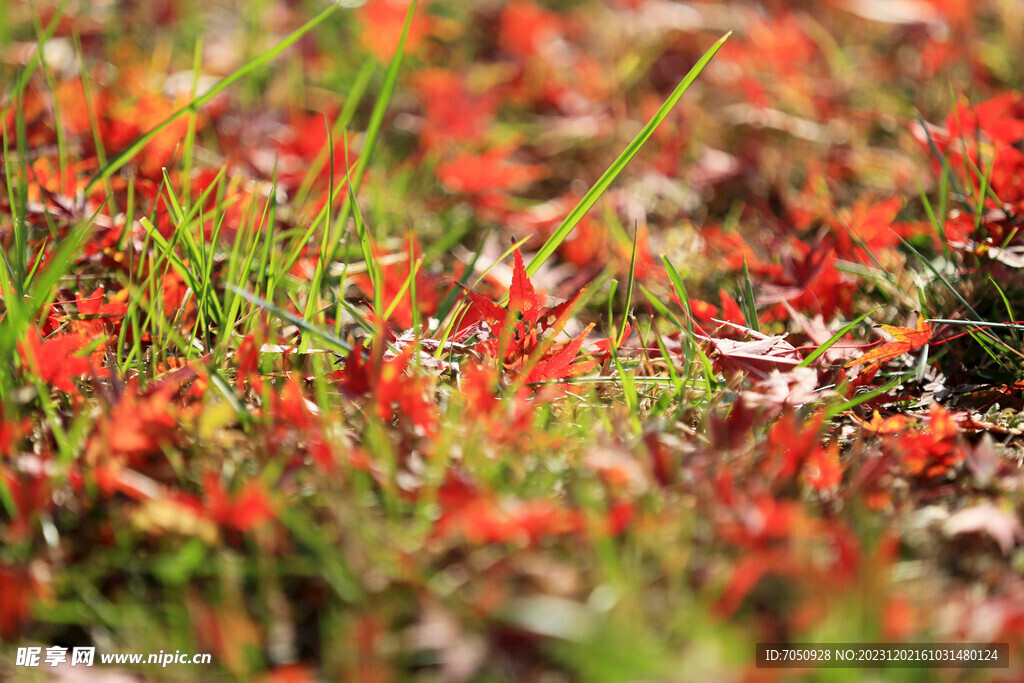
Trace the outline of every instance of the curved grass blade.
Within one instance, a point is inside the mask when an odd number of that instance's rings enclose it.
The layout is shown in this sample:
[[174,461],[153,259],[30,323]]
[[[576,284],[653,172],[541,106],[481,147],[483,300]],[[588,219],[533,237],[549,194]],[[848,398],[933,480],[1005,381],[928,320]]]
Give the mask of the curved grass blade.
[[527,275],[532,277],[548,259],[631,160],[649,139],[655,130],[663,121],[732,33],[731,31],[720,38],[698,61],[639,133],[578,203],[536,254],[526,268]]

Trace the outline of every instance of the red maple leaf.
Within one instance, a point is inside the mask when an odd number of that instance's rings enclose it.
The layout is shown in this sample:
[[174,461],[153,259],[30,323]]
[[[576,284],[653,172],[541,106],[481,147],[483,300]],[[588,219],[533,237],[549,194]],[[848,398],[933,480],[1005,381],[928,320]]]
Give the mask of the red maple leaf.
[[18,345],[24,365],[41,380],[66,393],[74,393],[76,390],[73,379],[83,377],[88,374],[90,368],[88,359],[78,355],[88,344],[87,339],[79,334],[53,336],[43,342],[35,328],[29,328],[24,340]]
[[342,369],[331,373],[330,377],[339,381],[346,394],[353,398],[370,394],[374,400],[373,409],[380,420],[387,422],[399,417],[425,436],[436,433],[438,418],[433,395],[433,384],[429,377],[416,369],[415,364],[410,363],[414,349],[411,345],[405,347],[398,355],[389,353],[379,357],[371,352],[365,360],[361,343],[357,343],[349,353]]
[[497,337],[480,345],[486,350],[500,355],[507,369],[518,368],[526,377],[527,382],[562,379],[577,373],[582,367],[575,359],[583,343],[593,326],[589,326],[569,342],[552,344],[551,340],[564,330],[573,309],[585,290],[580,291],[567,301],[552,307],[544,307],[527,273],[521,253],[517,247],[514,253],[513,279],[509,289],[507,306],[503,306],[474,292],[465,291],[472,303],[468,318],[485,321],[500,332]]
[[130,385],[112,410],[111,418],[107,424],[106,447],[113,453],[124,454],[130,457],[138,457],[159,451],[160,444],[174,440],[177,426],[177,418],[172,409],[172,396],[177,387],[167,385],[148,394],[140,395],[135,385]]
[[450,475],[437,494],[442,511],[433,531],[435,538],[461,537],[472,544],[517,543],[532,545],[544,538],[578,531],[583,528],[583,519],[578,510],[563,507],[550,500],[536,500],[500,499],[492,492],[483,490],[467,479],[458,475]]
[[799,420],[793,412],[786,412],[769,432],[767,445],[768,456],[763,466],[763,472],[776,482],[782,484],[790,480],[799,472],[804,469],[806,461],[819,449],[820,432],[823,421],[823,415],[807,421]]
[[191,382],[192,391],[204,381],[199,372],[190,364],[178,369],[142,390],[134,379],[125,385],[117,401],[111,406],[109,415],[104,416],[98,421],[95,435],[90,444],[90,452],[93,458],[113,456],[121,462],[126,460],[130,465],[143,462],[148,456],[161,453],[163,445],[175,443],[179,439],[178,421],[182,400],[180,396]]
[[101,285],[91,293],[75,301],[78,309],[79,318],[71,321],[72,330],[89,338],[117,333],[120,329],[121,321],[128,309],[127,300],[128,290],[124,289],[112,296],[109,303],[103,303],[105,288]]
[[841,220],[834,220],[833,236],[835,241],[835,250],[840,257],[850,260],[864,260],[863,253],[868,252],[875,254],[898,244],[903,227],[895,225],[895,219],[902,207],[903,199],[898,196],[882,201],[873,203],[866,199],[862,199],[849,209],[840,211]]
[[746,318],[738,303],[728,293],[724,288],[721,288],[719,293],[722,304],[722,319],[729,322],[744,325],[747,323]]
[[897,435],[887,440],[886,447],[901,460],[909,473],[923,479],[947,476],[948,472],[966,459],[966,452],[958,438],[959,428],[951,415],[939,403],[933,403],[929,410],[929,421],[927,430],[912,430]]
[[425,108],[425,120],[420,136],[420,145],[425,150],[450,147],[460,142],[475,142],[481,139],[499,104],[499,100],[492,92],[480,95],[471,92],[465,82],[465,77],[440,68],[427,68],[416,74],[413,85]]
[[539,298],[526,271],[520,250],[516,249],[514,255],[515,266],[513,273],[513,278],[510,288],[508,310],[510,314],[522,313],[524,318],[532,323],[536,322],[536,310],[539,306],[540,302]]
[[549,353],[543,359],[532,366],[527,375],[527,382],[537,382],[564,379],[573,375],[580,369],[574,362],[581,346],[587,335],[594,327],[593,323],[585,328],[580,334],[554,352]]
[[436,172],[441,182],[449,191],[471,196],[478,206],[499,209],[504,208],[508,199],[507,192],[530,184],[548,175],[543,165],[517,163],[509,159],[515,150],[511,145],[504,145],[483,152],[479,154],[461,153],[437,165]]

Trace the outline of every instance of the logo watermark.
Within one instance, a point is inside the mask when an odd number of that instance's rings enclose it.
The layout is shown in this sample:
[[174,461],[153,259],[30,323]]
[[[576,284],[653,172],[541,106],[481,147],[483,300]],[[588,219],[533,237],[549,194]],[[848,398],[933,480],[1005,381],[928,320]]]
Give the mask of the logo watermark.
[[[91,667],[96,663],[96,647],[76,647],[70,648],[58,646],[46,647],[18,647],[15,665],[21,667],[37,667],[44,666],[57,667],[63,664],[68,664],[72,667],[80,666]],[[155,653],[100,653],[98,663],[104,665],[159,665],[164,668],[172,664],[212,664],[212,655],[208,653],[184,653],[179,650],[168,652],[161,650]]]

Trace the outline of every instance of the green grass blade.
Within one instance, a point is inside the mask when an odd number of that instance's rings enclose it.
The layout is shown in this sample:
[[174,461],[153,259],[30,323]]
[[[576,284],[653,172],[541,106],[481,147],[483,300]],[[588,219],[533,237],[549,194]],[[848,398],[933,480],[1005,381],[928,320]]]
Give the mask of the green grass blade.
[[923,184],[918,179],[919,194],[928,219],[930,223],[938,235],[940,240],[944,256],[950,258],[950,250],[947,241],[944,224],[935,214],[925,191]]
[[662,301],[646,288],[644,285],[640,284],[640,288],[656,311],[668,319],[677,327],[684,332],[687,327],[686,323],[680,320]]
[[1007,329],[1016,330],[1024,330],[1024,324],[977,321],[958,319],[949,319],[931,318],[926,321],[935,324],[942,324],[972,326],[979,330],[987,328]]
[[843,328],[801,361],[796,367],[801,368],[809,366],[855,327],[871,314],[878,309],[877,308],[863,314],[843,327]]
[[[695,352],[705,372],[705,376],[703,380],[706,391],[709,396],[713,390],[711,382],[716,381],[714,371],[710,360],[698,344],[694,342],[691,329],[687,342],[682,345],[684,357],[687,363],[688,373],[693,353]],[[641,284],[640,288],[651,304],[656,310],[674,323],[682,332],[690,329],[688,324],[681,321],[655,296]]]
[[881,395],[885,394],[894,389],[906,379],[902,375],[888,383],[877,388],[854,397],[844,402],[830,406],[825,412],[825,421],[830,420],[838,415]]
[[540,249],[526,268],[527,274],[532,277],[549,258],[621,172],[648,140],[656,129],[667,117],[670,112],[732,33],[730,32],[718,39],[715,43],[699,60],[634,139],[591,188]]
[[[333,202],[329,201],[325,204],[325,222],[315,270],[302,318],[308,323],[312,323],[318,306],[320,289],[327,269],[327,264],[326,260],[328,247],[331,206]],[[328,197],[334,197],[335,177],[335,161],[333,131],[325,111],[324,116],[327,139],[327,147],[329,158],[329,176]],[[300,352],[304,352],[308,345],[309,339],[304,334],[300,344]]]
[[252,303],[297,326],[301,330],[347,352],[351,350],[351,346],[345,341],[326,331],[309,324],[300,317],[286,311],[262,298],[232,284],[226,286],[237,294]]
[[[967,196],[962,189],[959,184],[956,177],[949,172],[948,160],[941,152],[937,144],[932,136],[927,124],[920,112],[917,112],[917,117],[918,123],[925,135],[931,153],[942,165],[944,176],[948,181],[952,187],[954,193],[966,201]],[[944,213],[940,212],[940,216],[944,216]]]
[[50,23],[37,39],[39,47],[32,54],[27,64],[19,76],[11,95],[11,100],[17,100],[24,91],[36,69],[40,66],[43,55],[42,46],[52,38],[60,25],[66,8],[70,4],[70,0],[63,0],[52,15]]
[[31,282],[26,284],[29,288],[29,295],[33,300],[33,306],[30,310],[29,317],[33,317],[47,302],[51,292],[61,277],[74,266],[76,256],[80,253],[80,249],[91,233],[93,222],[107,204],[103,202],[88,220],[74,227],[61,242],[46,268],[35,277]]
[[[353,209],[358,210],[354,205],[355,197],[367,168],[372,158],[388,107],[396,85],[404,54],[406,41],[417,6],[417,0],[411,0],[395,54],[386,73],[383,85],[371,115],[365,136],[365,140],[350,186],[349,198],[343,206],[337,222],[338,230],[343,229],[352,213]],[[328,261],[332,262],[341,240],[334,239]]]
[[160,252],[172,265],[185,282],[194,292],[198,292],[201,286],[190,269],[185,264],[178,254],[174,252],[172,244],[168,242],[147,217],[141,217],[140,222],[149,237],[153,240]]
[[693,325],[693,317],[690,302],[686,288],[678,271],[666,256],[662,255],[662,259],[663,263],[681,303],[686,315],[686,321],[685,328],[681,328],[686,332],[686,339],[687,343],[684,347],[685,356],[688,363],[692,360],[692,349],[697,346],[694,338]]
[[982,317],[967,301],[938,269],[909,243],[904,239],[897,235],[900,242],[914,254],[943,284],[966,308],[974,316],[976,321],[981,321]]
[[760,332],[759,324],[754,297],[752,284],[749,273],[748,264],[744,255],[743,262],[744,285],[743,296],[743,311],[747,326],[757,332]]
[[615,346],[618,347],[624,342],[629,316],[629,308],[631,304],[634,289],[637,245],[638,239],[638,230],[635,228],[632,248],[629,278],[627,286],[626,299],[626,309],[620,327]]
[[373,244],[354,195],[351,183],[347,187],[354,218],[356,230],[367,271],[370,278],[373,291],[373,308],[375,316],[379,319],[382,313],[383,303],[382,299],[383,291],[382,273],[373,248]]

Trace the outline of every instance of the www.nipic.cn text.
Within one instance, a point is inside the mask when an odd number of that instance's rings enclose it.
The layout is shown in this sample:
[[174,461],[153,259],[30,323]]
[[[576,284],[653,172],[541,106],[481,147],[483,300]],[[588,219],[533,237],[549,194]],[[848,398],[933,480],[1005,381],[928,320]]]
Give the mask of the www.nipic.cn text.
[[[36,646],[17,648],[16,666],[32,667],[45,666],[55,667],[65,664],[90,667],[96,664],[96,647],[75,647],[71,648],[56,646],[44,648]],[[182,653],[179,649],[169,653],[161,650],[157,653],[100,653],[98,663],[104,665],[148,664],[166,667],[172,664],[211,664],[212,656],[208,653]]]

